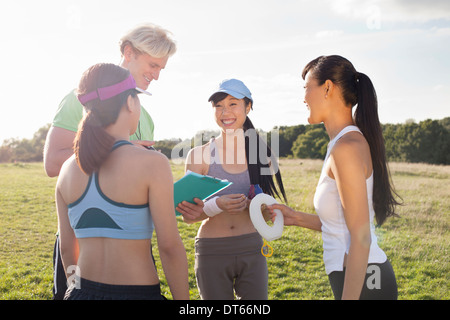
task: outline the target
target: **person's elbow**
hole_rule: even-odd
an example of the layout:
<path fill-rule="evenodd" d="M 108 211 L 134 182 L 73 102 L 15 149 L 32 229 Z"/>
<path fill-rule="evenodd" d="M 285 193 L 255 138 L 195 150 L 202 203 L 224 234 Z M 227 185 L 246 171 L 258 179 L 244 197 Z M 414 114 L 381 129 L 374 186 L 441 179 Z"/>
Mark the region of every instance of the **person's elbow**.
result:
<path fill-rule="evenodd" d="M 185 250 L 184 246 L 180 238 L 177 239 L 167 239 L 163 241 L 158 241 L 158 248 L 160 255 L 160 256 L 169 257 L 176 257 Z"/>
<path fill-rule="evenodd" d="M 59 174 L 61 168 L 61 164 L 55 159 L 57 159 L 56 154 L 49 149 L 45 148 L 43 157 L 44 169 L 48 177 L 57 177 Z"/>
<path fill-rule="evenodd" d="M 369 227 L 358 228 L 357 232 L 352 232 L 351 237 L 354 242 L 355 240 L 357 244 L 362 248 L 369 250 L 372 242 L 371 234 L 370 229 Z"/>
<path fill-rule="evenodd" d="M 44 170 L 49 177 L 55 177 L 59 175 L 62 166 L 65 161 L 70 158 L 73 153 L 73 142 L 75 138 L 76 132 L 56 127 L 51 127 L 47 135 L 43 153 Z"/>
<path fill-rule="evenodd" d="M 55 177 L 59 175 L 60 167 L 56 164 L 50 160 L 44 157 L 44 168 L 47 175 L 47 176 L 51 177 Z"/>

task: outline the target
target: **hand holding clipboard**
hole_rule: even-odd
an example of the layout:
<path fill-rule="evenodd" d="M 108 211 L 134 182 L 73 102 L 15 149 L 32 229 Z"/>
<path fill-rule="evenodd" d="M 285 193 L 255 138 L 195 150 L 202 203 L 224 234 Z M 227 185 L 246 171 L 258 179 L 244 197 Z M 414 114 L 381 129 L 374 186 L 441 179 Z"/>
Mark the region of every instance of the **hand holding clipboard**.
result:
<path fill-rule="evenodd" d="M 194 204 L 193 198 L 198 198 L 204 200 L 210 197 L 220 191 L 226 188 L 233 183 L 228 181 L 212 177 L 203 175 L 190 171 L 188 171 L 181 179 L 174 183 L 174 204 L 176 208 L 180 202 L 185 201 L 189 202 Z M 177 217 L 182 214 L 177 211 L 176 212 Z"/>

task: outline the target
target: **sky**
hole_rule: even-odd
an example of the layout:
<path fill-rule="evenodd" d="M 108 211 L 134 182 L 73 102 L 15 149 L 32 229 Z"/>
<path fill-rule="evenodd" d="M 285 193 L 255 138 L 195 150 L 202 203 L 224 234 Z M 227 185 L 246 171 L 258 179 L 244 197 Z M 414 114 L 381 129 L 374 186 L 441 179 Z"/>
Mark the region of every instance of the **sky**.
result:
<path fill-rule="evenodd" d="M 155 140 L 192 137 L 199 131 L 217 129 L 208 99 L 222 79 L 235 78 L 244 81 L 251 91 L 254 99 L 254 107 L 249 116 L 256 128 L 269 131 L 274 127 L 307 124 L 308 112 L 303 101 L 304 94 L 301 73 L 305 64 L 321 55 L 339 54 L 350 60 L 358 71 L 367 74 L 373 82 L 378 96 L 380 122 L 385 123 L 403 123 L 412 119 L 417 122 L 427 119 L 441 119 L 450 115 L 450 1 L 446 0 L 231 0 L 226 1 L 208 0 L 137 0 L 117 1 L 16 0 L 0 2 L 0 21 L 2 74 L 0 78 L 0 144 L 7 138 L 30 139 L 38 129 L 51 122 L 62 98 L 71 90 L 77 86 L 82 73 L 92 65 L 101 62 L 120 63 L 119 39 L 127 31 L 141 23 L 150 22 L 169 30 L 177 44 L 177 51 L 160 75 L 159 80 L 150 84 L 151 97 L 141 95 L 141 103 L 151 115 L 155 123 Z"/>

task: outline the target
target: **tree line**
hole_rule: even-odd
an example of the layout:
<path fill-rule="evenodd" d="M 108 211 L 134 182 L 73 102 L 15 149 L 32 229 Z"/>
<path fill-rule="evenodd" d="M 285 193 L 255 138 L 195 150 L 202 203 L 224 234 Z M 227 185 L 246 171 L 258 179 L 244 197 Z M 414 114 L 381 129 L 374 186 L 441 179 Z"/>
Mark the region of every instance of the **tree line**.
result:
<path fill-rule="evenodd" d="M 384 136 L 387 158 L 389 161 L 436 164 L 442 164 L 446 165 L 450 164 L 450 116 L 440 120 L 427 120 L 416 123 L 410 119 L 403 124 L 382 124 L 383 138 Z M 323 159 L 326 154 L 329 138 L 323 125 L 296 125 L 298 126 L 279 127 L 280 147 L 279 153 L 280 157 Z"/>
<path fill-rule="evenodd" d="M 450 116 L 440 120 L 427 120 L 417 123 L 410 119 L 402 124 L 383 124 L 382 127 L 388 161 L 409 162 L 450 165 Z M 275 126 L 273 131 L 267 133 L 261 132 L 271 146 L 271 132 L 278 132 L 279 157 L 311 159 L 324 159 L 329 138 L 323 125 Z M 47 124 L 36 132 L 31 139 L 5 139 L 0 147 L 0 162 L 37 162 L 43 160 L 43 149 L 46 136 L 51 124 Z M 196 134 L 192 139 L 185 141 L 178 139 L 156 141 L 154 147 L 171 159 L 173 149 L 183 143 L 193 146 L 207 142 L 210 137 L 219 135 L 214 131 L 203 131 Z"/>

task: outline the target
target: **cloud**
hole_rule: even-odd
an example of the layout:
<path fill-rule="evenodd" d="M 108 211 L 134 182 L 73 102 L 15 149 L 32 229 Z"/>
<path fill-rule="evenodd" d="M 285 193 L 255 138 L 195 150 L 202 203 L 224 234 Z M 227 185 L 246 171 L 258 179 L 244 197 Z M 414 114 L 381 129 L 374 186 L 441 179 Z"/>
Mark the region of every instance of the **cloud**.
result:
<path fill-rule="evenodd" d="M 341 30 L 324 30 L 316 33 L 315 36 L 318 38 L 332 38 L 340 36 L 345 33 Z"/>
<path fill-rule="evenodd" d="M 450 1 L 446 0 L 432 0 L 428 1 L 416 0 L 334 0 L 330 3 L 333 11 L 339 15 L 342 15 L 350 18 L 366 20 L 368 24 L 372 21 L 379 19 L 378 21 L 403 22 L 415 22 L 422 23 L 438 19 L 450 20 Z"/>
<path fill-rule="evenodd" d="M 438 85 L 435 85 L 432 89 L 433 92 L 437 92 L 441 91 L 441 92 L 445 90 L 445 86 L 441 84 L 436 84 Z"/>
<path fill-rule="evenodd" d="M 450 20 L 450 2 L 447 0 L 432 0 L 428 1 L 414 0 L 400 0 L 388 1 L 384 0 L 381 6 L 385 8 L 387 19 L 403 21 L 423 22 L 440 19 Z"/>

